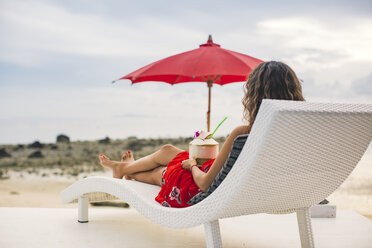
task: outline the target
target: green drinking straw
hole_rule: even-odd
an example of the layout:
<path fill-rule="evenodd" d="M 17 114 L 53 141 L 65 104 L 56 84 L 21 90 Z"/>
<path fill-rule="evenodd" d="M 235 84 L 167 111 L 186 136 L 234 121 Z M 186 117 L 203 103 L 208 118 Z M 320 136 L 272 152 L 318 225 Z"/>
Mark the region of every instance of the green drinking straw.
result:
<path fill-rule="evenodd" d="M 215 133 L 217 130 L 221 125 L 228 117 L 226 116 L 218 125 L 213 132 L 208 138 L 212 138 Z"/>

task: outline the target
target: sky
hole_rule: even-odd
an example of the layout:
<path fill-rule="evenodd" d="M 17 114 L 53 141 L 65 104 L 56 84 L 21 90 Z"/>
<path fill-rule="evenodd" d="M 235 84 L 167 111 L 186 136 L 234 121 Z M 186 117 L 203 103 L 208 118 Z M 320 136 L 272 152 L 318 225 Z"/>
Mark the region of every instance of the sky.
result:
<path fill-rule="evenodd" d="M 201 44 L 206 42 L 209 34 L 213 35 L 213 40 L 224 48 L 246 54 L 266 61 L 271 60 L 282 61 L 292 67 L 302 81 L 303 92 L 307 101 L 334 102 L 372 103 L 372 1 L 364 1 L 204 1 L 128 1 L 68 0 L 64 1 L 42 0 L 25 1 L 11 0 L 0 0 L 0 144 L 29 143 L 38 140 L 42 142 L 54 142 L 58 134 L 66 134 L 73 140 L 90 140 L 101 139 L 107 136 L 113 139 L 123 139 L 130 136 L 145 138 L 192 136 L 196 130 L 205 129 L 208 93 L 206 85 L 202 83 L 185 83 L 172 86 L 162 82 L 148 82 L 132 85 L 129 80 L 112 81 L 154 61 L 179 53 L 197 48 Z M 213 129 L 225 116 L 229 116 L 216 135 L 226 135 L 236 126 L 243 124 L 242 111 L 243 83 L 233 83 L 223 86 L 215 85 L 212 89 L 211 124 Z"/>

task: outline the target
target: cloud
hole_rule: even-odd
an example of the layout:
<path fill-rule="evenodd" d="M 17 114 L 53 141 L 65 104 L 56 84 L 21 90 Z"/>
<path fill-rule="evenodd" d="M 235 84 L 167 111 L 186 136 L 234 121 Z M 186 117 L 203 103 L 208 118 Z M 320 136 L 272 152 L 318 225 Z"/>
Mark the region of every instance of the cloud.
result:
<path fill-rule="evenodd" d="M 8 34 L 2 37 L 0 45 L 0 60 L 27 66 L 42 65 L 53 59 L 54 54 L 63 54 L 93 56 L 137 56 L 156 57 L 173 52 L 201 35 L 198 31 L 177 25 L 158 19 L 146 17 L 134 20 L 121 20 L 113 19 L 108 16 L 103 16 L 86 13 L 82 14 L 60 7 L 40 2 L 28 2 L 12 1 L 6 3 L 0 10 L 1 32 Z M 155 40 L 163 40 L 166 35 L 169 43 L 159 42 Z M 155 50 L 149 43 L 155 42 L 158 44 Z M 184 39 L 177 39 L 182 35 Z"/>
<path fill-rule="evenodd" d="M 353 81 L 352 86 L 353 90 L 358 94 L 365 95 L 371 97 L 371 102 L 372 100 L 372 71 L 370 74 L 363 78 Z"/>
<path fill-rule="evenodd" d="M 268 19 L 258 23 L 259 29 L 261 34 L 276 39 L 284 49 L 291 49 L 292 53 L 302 49 L 321 51 L 326 57 L 327 53 L 342 55 L 337 57 L 337 61 L 331 56 L 328 61 L 330 65 L 335 65 L 347 61 L 353 61 L 364 60 L 372 62 L 372 48 L 369 41 L 372 41 L 372 33 L 368 31 L 372 28 L 372 19 L 368 18 L 360 18 L 356 17 L 342 21 L 338 19 L 336 24 L 334 21 L 327 22 L 323 22 L 313 18 L 292 16 L 292 17 Z M 299 53 L 291 59 L 297 62 L 309 62 L 309 59 L 312 55 L 308 53 Z M 320 64 L 315 59 L 312 64 Z"/>
<path fill-rule="evenodd" d="M 289 64 L 303 81 L 303 89 L 307 101 L 372 102 L 369 85 L 371 81 L 372 56 L 370 43 L 371 37 L 372 14 L 367 11 L 371 5 L 371 1 L 358 1 L 351 4 L 346 1 L 314 2 L 272 1 L 252 4 L 245 1 L 237 1 L 227 4 L 223 1 L 159 2 L 109 0 L 105 2 L 80 0 L 64 2 L 47 0 L 21 1 L 1 1 L 0 16 L 0 31 L 3 35 L 0 40 L 0 105 L 7 108 L 0 108 L 0 143 L 38 139 L 53 141 L 58 133 L 66 133 L 74 139 L 92 139 L 104 137 L 125 137 L 129 136 L 148 137 L 189 135 L 195 131 L 205 127 L 207 106 L 207 86 L 200 84 L 183 84 L 172 86 L 161 83 L 149 82 L 130 86 L 130 81 L 121 81 L 110 85 L 111 81 L 153 61 L 178 53 L 196 48 L 207 39 L 207 35 L 211 32 L 215 41 L 225 48 L 266 60 L 279 60 Z M 228 119 L 218 132 L 223 136 L 242 121 L 242 83 L 221 86 L 215 86 L 212 90 L 212 127 L 227 115 Z"/>

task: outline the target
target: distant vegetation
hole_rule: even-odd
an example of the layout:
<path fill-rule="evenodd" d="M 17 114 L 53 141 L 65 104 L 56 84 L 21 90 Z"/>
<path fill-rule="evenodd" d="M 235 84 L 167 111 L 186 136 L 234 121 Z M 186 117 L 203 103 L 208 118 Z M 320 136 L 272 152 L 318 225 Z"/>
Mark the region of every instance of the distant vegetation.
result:
<path fill-rule="evenodd" d="M 31 144 L 5 145 L 0 145 L 0 179 L 4 179 L 9 177 L 12 171 L 24 174 L 34 174 L 45 177 L 49 176 L 76 177 L 82 174 L 88 175 L 97 172 L 102 172 L 103 168 L 99 165 L 98 156 L 101 153 L 105 154 L 114 160 L 120 160 L 123 152 L 129 150 L 133 151 L 135 159 L 137 159 L 152 153 L 165 144 L 173 144 L 181 149 L 188 150 L 188 145 L 192 138 L 183 138 L 185 137 L 173 138 L 143 139 L 132 137 L 122 140 L 112 140 L 107 137 L 101 140 L 93 141 L 82 141 L 70 142 L 68 138 L 60 135 L 57 138 L 58 142 L 49 144 L 44 144 L 36 141 Z M 220 144 L 221 147 L 226 137 L 215 138 Z"/>

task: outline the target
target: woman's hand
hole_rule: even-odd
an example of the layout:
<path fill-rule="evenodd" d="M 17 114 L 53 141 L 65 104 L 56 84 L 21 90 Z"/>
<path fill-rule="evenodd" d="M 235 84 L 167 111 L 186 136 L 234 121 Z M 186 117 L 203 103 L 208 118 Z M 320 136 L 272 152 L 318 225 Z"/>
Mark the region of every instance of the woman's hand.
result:
<path fill-rule="evenodd" d="M 181 162 L 181 164 L 183 168 L 188 170 L 191 171 L 191 167 L 194 165 L 197 165 L 197 163 L 195 159 L 191 158 L 186 160 L 185 160 Z"/>

